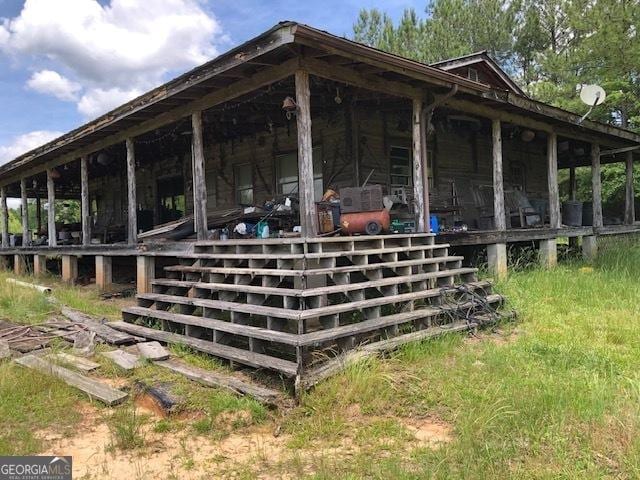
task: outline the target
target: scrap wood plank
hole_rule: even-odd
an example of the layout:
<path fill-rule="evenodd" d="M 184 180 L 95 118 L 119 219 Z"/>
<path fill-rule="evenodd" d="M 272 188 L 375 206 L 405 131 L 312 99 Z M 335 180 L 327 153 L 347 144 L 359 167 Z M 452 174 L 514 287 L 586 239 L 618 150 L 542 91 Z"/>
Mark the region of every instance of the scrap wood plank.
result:
<path fill-rule="evenodd" d="M 85 358 L 63 352 L 48 354 L 47 357 L 51 359 L 55 362 L 59 362 L 70 365 L 80 370 L 88 372 L 99 368 L 100 364 L 92 361 Z"/>
<path fill-rule="evenodd" d="M 165 360 L 169 358 L 169 353 L 159 342 L 155 341 L 151 341 L 147 342 L 138 343 L 137 346 L 138 350 L 141 356 L 150 360 Z"/>
<path fill-rule="evenodd" d="M 31 355 L 26 355 L 14 360 L 19 365 L 48 374 L 61 379 L 66 383 L 88 394 L 90 397 L 95 398 L 110 406 L 120 403 L 127 397 L 127 393 L 121 391 L 113 388 L 95 379 L 90 378 L 50 362 L 37 356 Z"/>
<path fill-rule="evenodd" d="M 112 361 L 117 365 L 125 370 L 131 370 L 142 365 L 138 356 L 119 349 L 100 353 L 104 356 L 108 358 Z"/>
<path fill-rule="evenodd" d="M 183 375 L 191 380 L 206 386 L 223 388 L 240 395 L 250 396 L 263 403 L 271 405 L 283 405 L 286 401 L 285 397 L 279 391 L 248 382 L 230 375 L 226 375 L 222 373 L 208 370 L 187 364 L 181 361 L 174 359 L 153 362 L 157 365 Z"/>
<path fill-rule="evenodd" d="M 63 306 L 61 309 L 61 314 L 73 321 L 85 325 L 89 330 L 95 332 L 97 336 L 104 340 L 105 342 L 116 345 L 132 343 L 136 342 L 137 338 L 131 335 L 114 329 L 106 324 L 102 323 L 96 318 L 73 309 Z"/>

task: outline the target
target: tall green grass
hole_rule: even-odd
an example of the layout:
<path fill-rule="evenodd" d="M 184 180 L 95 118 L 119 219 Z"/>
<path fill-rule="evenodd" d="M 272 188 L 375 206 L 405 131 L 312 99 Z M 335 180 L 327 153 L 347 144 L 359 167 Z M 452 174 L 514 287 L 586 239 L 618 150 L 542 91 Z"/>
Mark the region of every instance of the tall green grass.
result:
<path fill-rule="evenodd" d="M 574 260 L 550 271 L 529 268 L 512 273 L 508 279 L 497 286 L 520 315 L 517 324 L 504 326 L 498 334 L 481 333 L 482 341 L 469 341 L 462 335 L 451 335 L 437 340 L 407 345 L 387 359 L 369 360 L 328 381 L 304 397 L 302 406 L 286 423 L 294 446 L 344 442 L 382 417 L 401 422 L 415 417 L 434 417 L 451 423 L 454 440 L 438 449 L 424 448 L 411 441 L 384 453 L 377 445 L 376 435 L 372 433 L 369 447 L 336 462 L 326 458 L 316 462 L 314 478 L 634 478 L 640 477 L 640 290 L 637 283 L 640 271 L 640 243 L 636 237 L 601 240 L 599 258 L 592 264 Z M 350 413 L 357 403 L 361 413 L 355 417 Z"/>

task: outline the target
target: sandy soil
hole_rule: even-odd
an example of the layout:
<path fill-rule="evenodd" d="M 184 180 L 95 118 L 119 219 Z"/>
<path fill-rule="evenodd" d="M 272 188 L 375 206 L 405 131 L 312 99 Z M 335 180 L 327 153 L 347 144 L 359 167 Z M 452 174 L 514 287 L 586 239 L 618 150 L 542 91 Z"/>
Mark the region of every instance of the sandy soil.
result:
<path fill-rule="evenodd" d="M 144 427 L 145 447 L 127 452 L 112 448 L 112 436 L 103 413 L 89 404 L 82 404 L 83 422 L 76 428 L 77 433 L 69 438 L 52 431 L 44 431 L 39 433 L 48 446 L 43 455 L 72 455 L 74 478 L 88 480 L 92 479 L 109 480 L 114 479 L 141 480 L 233 478 L 239 465 L 247 465 L 258 470 L 266 470 L 296 455 L 300 457 L 323 454 L 348 457 L 358 449 L 350 439 L 345 438 L 341 445 L 318 450 L 317 446 L 308 452 L 303 450 L 293 451 L 286 446 L 290 438 L 287 434 L 275 435 L 273 425 L 246 428 L 236 432 L 220 440 L 205 436 L 194 435 L 190 430 L 174 432 L 158 433 L 152 431 L 153 421 Z M 436 418 L 401 418 L 402 423 L 415 437 L 419 447 L 436 448 L 452 439 L 451 426 Z M 139 413 L 158 419 L 153 409 L 139 403 L 138 408 Z M 283 478 L 280 474 L 274 477 L 265 472 L 257 476 L 264 479 Z M 354 417 L 362 417 L 356 404 L 349 413 Z M 237 419 L 232 414 L 228 419 L 230 423 Z"/>

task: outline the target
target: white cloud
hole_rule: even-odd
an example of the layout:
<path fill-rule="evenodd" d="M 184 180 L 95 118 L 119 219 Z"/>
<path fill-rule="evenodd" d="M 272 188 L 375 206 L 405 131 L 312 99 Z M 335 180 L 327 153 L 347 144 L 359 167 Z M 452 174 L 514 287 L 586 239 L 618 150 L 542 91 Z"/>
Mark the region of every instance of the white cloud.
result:
<path fill-rule="evenodd" d="M 7 145 L 0 145 L 0 164 L 3 164 L 15 158 L 20 155 L 46 143 L 51 140 L 62 135 L 62 132 L 43 130 L 37 130 L 39 131 L 34 131 L 14 137 Z"/>
<path fill-rule="evenodd" d="M 108 89 L 97 88 L 88 90 L 78 102 L 78 110 L 87 118 L 95 117 L 120 105 L 142 94 L 142 91 L 137 89 L 123 90 L 116 87 Z"/>
<path fill-rule="evenodd" d="M 36 65 L 55 65 L 55 70 L 68 72 L 71 84 L 78 83 L 82 85 L 83 95 L 77 96 L 79 109 L 84 114 L 103 113 L 114 105 L 109 100 L 119 95 L 104 95 L 108 91 L 119 92 L 122 99 L 124 92 L 142 91 L 150 89 L 165 80 L 168 74 L 187 69 L 204 62 L 218 54 L 214 43 L 224 40 L 222 29 L 216 19 L 202 8 L 198 0 L 114 0 L 103 6 L 95 0 L 27 0 L 20 14 L 14 18 L 0 20 L 0 49 L 18 59 L 26 57 Z M 49 81 L 49 93 L 61 98 L 59 89 L 54 89 Z M 64 101 L 69 99 L 68 93 L 79 94 L 77 89 L 62 94 Z M 100 105 L 97 99 L 103 99 L 106 103 Z"/>
<path fill-rule="evenodd" d="M 27 83 L 27 87 L 40 93 L 52 95 L 61 100 L 66 101 L 73 101 L 77 100 L 78 94 L 82 87 L 79 83 L 70 80 L 56 72 L 51 70 L 42 70 L 33 74 Z"/>

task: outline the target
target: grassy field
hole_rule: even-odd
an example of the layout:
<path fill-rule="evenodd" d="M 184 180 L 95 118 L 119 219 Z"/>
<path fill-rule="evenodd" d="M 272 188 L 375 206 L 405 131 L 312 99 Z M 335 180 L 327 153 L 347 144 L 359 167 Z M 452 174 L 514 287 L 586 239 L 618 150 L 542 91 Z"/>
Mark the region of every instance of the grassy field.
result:
<path fill-rule="evenodd" d="M 565 262 L 553 271 L 530 269 L 515 272 L 497 288 L 517 311 L 520 319 L 491 332 L 481 332 L 478 337 L 451 335 L 437 340 L 407 346 L 385 359 L 370 359 L 319 385 L 302 399 L 301 405 L 285 412 L 268 410 L 254 402 L 210 389 L 198 388 L 148 366 L 130 378 L 165 378 L 176 382 L 193 409 L 206 414 L 179 420 L 142 419 L 158 431 L 196 437 L 213 444 L 230 434 L 246 432 L 258 425 L 277 431 L 280 445 L 276 456 L 260 452 L 201 478 L 233 474 L 237 478 L 385 478 L 415 479 L 432 478 L 640 478 L 640 328 L 640 240 L 632 238 L 604 241 L 596 263 Z M 79 419 L 70 406 L 82 397 L 62 385 L 5 363 L 0 365 L 0 454 L 36 452 L 43 446 L 34 431 L 56 424 L 72 427 Z M 0 317 L 32 322 L 45 317 L 50 307 L 34 293 L 7 288 L 0 276 Z M 66 301 L 94 312 L 100 307 L 91 293 L 66 292 Z M 135 427 L 116 434 L 123 449 L 140 446 Z M 437 444 L 420 435 L 419 425 L 439 427 L 444 433 Z M 122 406 L 116 424 L 130 426 L 137 421 Z M 210 361 L 183 351 L 186 359 L 220 368 Z M 248 412 L 244 415 L 229 416 L 228 412 Z M 107 375 L 124 376 L 115 370 Z"/>

